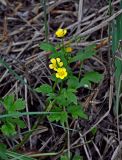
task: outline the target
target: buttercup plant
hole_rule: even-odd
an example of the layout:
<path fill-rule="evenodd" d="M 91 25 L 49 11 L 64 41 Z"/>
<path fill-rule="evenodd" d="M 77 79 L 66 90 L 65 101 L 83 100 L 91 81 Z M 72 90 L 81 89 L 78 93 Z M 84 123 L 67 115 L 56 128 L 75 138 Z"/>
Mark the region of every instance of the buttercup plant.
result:
<path fill-rule="evenodd" d="M 97 83 L 102 79 L 102 75 L 97 72 L 93 71 L 85 73 L 84 76 L 81 76 L 81 67 L 79 70 L 77 75 L 75 75 L 71 66 L 76 62 L 79 61 L 83 64 L 83 61 L 91 57 L 96 54 L 96 52 L 94 48 L 95 46 L 94 45 L 86 47 L 85 49 L 81 50 L 75 55 L 70 54 L 68 54 L 72 52 L 72 49 L 68 43 L 68 46 L 64 44 L 62 39 L 62 44 L 59 51 L 57 51 L 55 47 L 52 45 L 48 43 L 41 43 L 40 45 L 40 49 L 52 52 L 52 53 L 49 58 L 50 58 L 49 67 L 52 71 L 51 80 L 54 82 L 52 86 L 48 84 L 44 84 L 35 89 L 39 93 L 46 94 L 47 96 L 47 101 L 46 99 L 48 105 L 46 109 L 46 111 L 57 112 L 61 114 L 53 114 L 48 116 L 48 120 L 53 121 L 60 122 L 63 126 L 68 122 L 68 118 L 71 117 L 75 119 L 79 118 L 88 119 L 88 115 L 84 112 L 83 107 L 76 94 L 78 90 L 78 88 L 85 87 L 90 88 L 92 83 Z M 65 29 L 59 28 L 55 33 L 58 38 L 62 38 L 63 39 L 67 32 L 67 30 Z"/>

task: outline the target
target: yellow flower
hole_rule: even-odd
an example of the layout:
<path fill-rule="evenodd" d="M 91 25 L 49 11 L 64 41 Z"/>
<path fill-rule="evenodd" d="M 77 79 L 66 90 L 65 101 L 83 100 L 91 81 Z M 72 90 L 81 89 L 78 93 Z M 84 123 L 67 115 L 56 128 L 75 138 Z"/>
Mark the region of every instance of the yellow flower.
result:
<path fill-rule="evenodd" d="M 65 36 L 67 32 L 67 31 L 68 30 L 64 29 L 59 28 L 56 32 L 57 33 L 55 33 L 58 38 L 61 38 Z"/>
<path fill-rule="evenodd" d="M 60 58 L 55 58 L 57 59 L 53 58 L 49 61 L 51 61 L 51 65 L 50 63 L 49 68 L 55 70 L 56 72 L 58 67 L 62 67 L 63 65 L 63 61 L 62 63 Z"/>
<path fill-rule="evenodd" d="M 67 53 L 71 53 L 73 50 L 74 49 L 70 47 L 66 47 L 68 48 L 65 48 L 65 50 Z"/>
<path fill-rule="evenodd" d="M 58 68 L 57 70 L 56 77 L 61 79 L 65 79 L 63 78 L 67 77 L 67 73 L 66 68 Z"/>

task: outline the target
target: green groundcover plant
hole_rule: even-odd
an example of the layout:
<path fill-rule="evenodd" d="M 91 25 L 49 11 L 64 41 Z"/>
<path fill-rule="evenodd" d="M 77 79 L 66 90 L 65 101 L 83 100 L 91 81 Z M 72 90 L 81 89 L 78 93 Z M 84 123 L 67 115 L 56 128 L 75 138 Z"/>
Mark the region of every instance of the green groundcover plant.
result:
<path fill-rule="evenodd" d="M 64 40 L 63 37 L 67 34 L 67 30 L 59 28 L 56 32 L 57 37 L 62 39 L 62 43 L 59 45 L 60 49 L 61 50 L 57 49 L 54 45 L 48 43 L 44 43 L 44 42 L 40 44 L 40 49 L 41 49 L 47 52 L 51 52 L 50 57 L 49 55 L 50 61 L 49 68 L 52 70 L 50 79 L 52 80 L 53 84 L 53 86 L 52 86 L 48 84 L 43 84 L 35 89 L 38 93 L 41 93 L 47 96 L 46 102 L 47 106 L 46 111 L 56 112 L 60 112 L 60 117 L 59 114 L 53 114 L 48 116 L 49 121 L 54 122 L 52 121 L 59 122 L 64 126 L 68 122 L 68 118 L 72 117 L 74 119 L 82 118 L 84 119 L 88 119 L 87 115 L 84 111 L 83 107 L 81 103 L 78 99 L 77 93 L 80 88 L 84 87 L 90 89 L 92 84 L 92 83 L 96 83 L 100 82 L 103 76 L 99 73 L 95 71 L 86 72 L 83 76 L 81 73 L 82 67 L 83 62 L 91 57 L 96 54 L 95 46 L 93 45 L 89 46 L 84 49 L 79 51 L 76 55 L 71 54 L 72 50 L 74 50 L 70 47 L 70 43 L 64 44 Z M 80 62 L 80 67 L 78 71 L 78 74 L 74 74 L 73 67 L 72 67 L 74 63 L 77 63 L 77 61 Z"/>
<path fill-rule="evenodd" d="M 6 115 L 18 113 L 19 114 L 21 110 L 22 111 L 25 107 L 25 101 L 23 99 L 19 98 L 15 100 L 15 96 L 12 94 L 13 95 L 8 95 L 2 99 L 0 100 L 0 104 L 3 105 L 3 113 L 1 113 Z M 2 133 L 6 136 L 12 136 L 16 134 L 16 129 L 17 127 L 24 128 L 25 126 L 25 125 L 24 121 L 19 118 L 19 115 L 18 116 L 6 117 L 1 119 L 1 124 L 0 129 Z"/>

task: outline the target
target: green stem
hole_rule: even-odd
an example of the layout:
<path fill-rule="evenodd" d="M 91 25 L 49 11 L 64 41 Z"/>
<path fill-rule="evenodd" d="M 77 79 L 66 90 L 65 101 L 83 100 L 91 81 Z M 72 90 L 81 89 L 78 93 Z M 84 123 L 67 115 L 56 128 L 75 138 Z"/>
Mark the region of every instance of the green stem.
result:
<path fill-rule="evenodd" d="M 80 68 L 78 76 L 78 79 L 80 79 L 81 72 L 82 68 L 82 64 L 80 64 Z"/>
<path fill-rule="evenodd" d="M 55 90 L 56 86 L 58 82 L 58 80 L 57 78 L 53 86 L 53 93 Z"/>
<path fill-rule="evenodd" d="M 41 2 L 43 7 L 44 13 L 44 19 L 45 33 L 45 37 L 47 43 L 48 41 L 48 30 L 47 17 L 46 4 L 46 0 L 40 0 L 40 4 Z"/>
<path fill-rule="evenodd" d="M 52 102 L 50 102 L 46 110 L 48 112 L 50 112 L 52 108 L 55 101 L 54 99 Z"/>
<path fill-rule="evenodd" d="M 58 96 L 60 96 L 62 90 L 63 82 L 61 82 L 61 86 L 59 92 L 58 91 Z"/>
<path fill-rule="evenodd" d="M 65 48 L 64 39 L 62 37 L 62 47 L 65 57 L 66 55 Z"/>

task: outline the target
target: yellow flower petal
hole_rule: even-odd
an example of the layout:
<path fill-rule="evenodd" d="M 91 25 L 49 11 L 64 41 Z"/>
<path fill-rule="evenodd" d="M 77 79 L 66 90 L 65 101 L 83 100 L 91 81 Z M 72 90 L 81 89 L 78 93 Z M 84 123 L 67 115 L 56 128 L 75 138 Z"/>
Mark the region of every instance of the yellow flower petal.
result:
<path fill-rule="evenodd" d="M 59 67 L 62 67 L 63 66 L 63 62 L 60 62 L 59 65 Z"/>
<path fill-rule="evenodd" d="M 62 60 L 60 58 L 56 58 L 56 59 L 58 63 Z"/>
<path fill-rule="evenodd" d="M 67 31 L 65 28 L 63 31 L 64 36 L 65 34 L 66 36 Z"/>
<path fill-rule="evenodd" d="M 57 33 L 55 33 L 57 37 L 61 38 L 65 36 L 67 32 L 67 30 L 65 29 L 60 28 L 55 32 Z"/>
<path fill-rule="evenodd" d="M 58 73 L 56 73 L 56 78 L 59 78 L 60 77 Z"/>
<path fill-rule="evenodd" d="M 50 69 L 53 69 L 53 65 L 51 63 L 49 66 Z"/>
<path fill-rule="evenodd" d="M 54 71 L 57 71 L 57 68 L 54 68 Z"/>
<path fill-rule="evenodd" d="M 64 68 L 58 68 L 57 70 L 56 77 L 62 79 L 63 79 L 68 75 L 66 69 Z"/>
<path fill-rule="evenodd" d="M 51 60 L 53 63 L 49 65 L 50 70 L 51 69 L 54 69 L 56 71 L 57 70 L 57 66 L 56 61 L 55 59 L 51 59 Z"/>
<path fill-rule="evenodd" d="M 56 59 L 54 58 L 53 57 L 50 61 L 52 62 L 50 63 L 56 63 Z"/>

